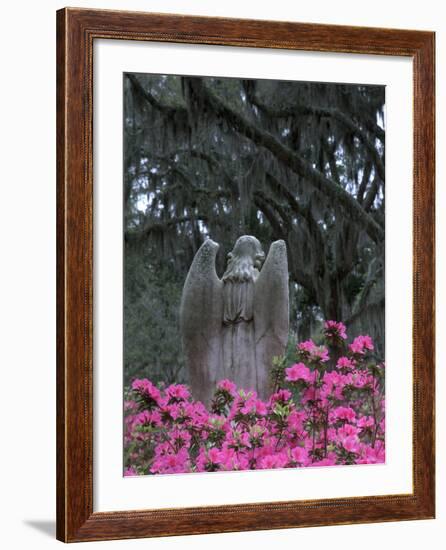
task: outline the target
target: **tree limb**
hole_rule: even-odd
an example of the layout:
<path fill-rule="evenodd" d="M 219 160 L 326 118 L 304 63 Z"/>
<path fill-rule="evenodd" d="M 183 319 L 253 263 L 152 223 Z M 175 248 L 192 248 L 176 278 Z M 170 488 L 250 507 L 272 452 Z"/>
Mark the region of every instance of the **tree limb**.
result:
<path fill-rule="evenodd" d="M 385 176 L 385 171 L 383 162 L 374 144 L 370 139 L 365 131 L 353 120 L 338 109 L 332 108 L 315 107 L 300 105 L 294 105 L 278 109 L 272 108 L 259 102 L 252 89 L 248 86 L 245 90 L 249 101 L 266 114 L 271 117 L 278 118 L 285 118 L 292 117 L 296 115 L 310 115 L 324 117 L 329 117 L 337 121 L 357 136 L 363 143 L 369 152 L 375 164 L 379 176 L 384 182 Z M 381 140 L 384 135 L 384 131 L 379 131 L 377 126 L 376 132 Z"/>
<path fill-rule="evenodd" d="M 150 222 L 141 229 L 137 230 L 129 230 L 125 231 L 124 238 L 126 242 L 138 242 L 148 236 L 153 232 L 166 230 L 168 228 L 182 223 L 200 221 L 207 222 L 208 220 L 207 216 L 203 216 L 184 216 L 163 221 L 157 222 Z"/>
<path fill-rule="evenodd" d="M 241 115 L 230 109 L 211 91 L 201 82 L 196 79 L 187 79 L 194 81 L 194 85 L 198 85 L 209 97 L 210 103 L 215 107 L 235 125 L 237 129 L 256 144 L 266 147 L 278 158 L 284 162 L 299 175 L 308 179 L 322 192 L 326 192 L 350 210 L 352 217 L 360 222 L 374 241 L 378 242 L 384 238 L 384 231 L 377 222 L 363 210 L 354 198 L 313 167 L 297 154 L 293 152 L 283 145 L 271 134 L 257 128 Z M 153 107 L 169 116 L 179 112 L 187 113 L 187 109 L 163 105 L 149 92 L 145 90 L 135 75 L 125 74 L 140 95 Z M 293 114 L 297 112 L 304 114 L 319 114 L 327 116 L 332 116 L 350 126 L 352 130 L 360 130 L 351 120 L 342 113 L 334 109 L 317 109 L 309 107 L 298 106 Z M 205 159 L 211 164 L 216 165 L 211 156 L 192 152 L 191 155 Z M 275 116 L 286 116 L 286 111 L 274 112 Z M 374 154 L 378 155 L 376 149 L 372 147 Z M 378 172 L 382 169 L 377 167 Z"/>
<path fill-rule="evenodd" d="M 204 85 L 202 79 L 196 78 L 188 78 L 189 83 L 197 94 L 201 95 L 202 101 L 218 115 L 224 118 L 238 131 L 257 145 L 265 147 L 279 160 L 289 167 L 293 172 L 306 179 L 318 190 L 332 200 L 339 203 L 350 218 L 357 221 L 366 231 L 373 240 L 378 243 L 384 240 L 384 230 L 359 204 L 350 194 L 318 171 L 299 155 L 282 144 L 271 134 L 258 128 L 242 115 L 229 108 L 226 104 Z"/>
<path fill-rule="evenodd" d="M 369 190 L 365 198 L 363 205 L 364 210 L 369 211 L 372 206 L 378 192 L 379 188 L 379 183 L 377 178 L 375 177 Z"/>
<path fill-rule="evenodd" d="M 292 209 L 297 216 L 305 220 L 308 228 L 308 233 L 315 241 L 315 245 L 321 252 L 319 259 L 319 269 L 324 267 L 325 262 L 327 255 L 325 241 L 319 226 L 312 215 L 311 210 L 308 206 L 302 206 L 295 197 L 289 190 L 285 184 L 284 184 L 268 172 L 266 175 L 266 181 L 272 186 L 279 190 L 284 196 Z"/>
<path fill-rule="evenodd" d="M 159 102 L 150 91 L 146 90 L 135 75 L 130 73 L 126 73 L 125 77 L 130 81 L 136 92 L 150 104 L 150 105 L 168 116 L 173 116 L 174 114 L 181 113 L 187 116 L 187 109 L 185 108 L 168 106 Z"/>

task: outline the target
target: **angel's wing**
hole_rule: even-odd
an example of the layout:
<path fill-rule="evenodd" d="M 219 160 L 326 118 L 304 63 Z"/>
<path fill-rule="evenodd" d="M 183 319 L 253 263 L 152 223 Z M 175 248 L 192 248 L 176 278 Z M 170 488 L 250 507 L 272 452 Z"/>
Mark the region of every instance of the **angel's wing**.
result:
<path fill-rule="evenodd" d="M 223 314 L 222 281 L 218 278 L 215 268 L 215 260 L 219 245 L 208 238 L 202 245 L 195 256 L 186 279 L 183 290 L 180 311 L 180 325 L 186 364 L 189 373 L 191 389 L 194 398 L 209 404 L 215 385 L 220 373 L 222 363 L 221 340 L 221 330 Z"/>
<path fill-rule="evenodd" d="M 289 326 L 289 304 L 288 267 L 286 246 L 283 239 L 272 243 L 266 260 L 255 283 L 254 306 L 254 318 L 256 349 L 256 359 L 258 387 L 262 389 L 263 397 L 269 397 L 268 393 L 271 388 L 270 377 L 273 357 L 284 354 L 287 345 Z"/>

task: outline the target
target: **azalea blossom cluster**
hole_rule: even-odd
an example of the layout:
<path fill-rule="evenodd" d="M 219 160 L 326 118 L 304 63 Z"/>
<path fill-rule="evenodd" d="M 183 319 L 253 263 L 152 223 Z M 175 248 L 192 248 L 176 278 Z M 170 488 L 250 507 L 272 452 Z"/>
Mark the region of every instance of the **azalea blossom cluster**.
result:
<path fill-rule="evenodd" d="M 134 379 L 125 402 L 125 476 L 154 474 L 304 467 L 350 464 L 380 463 L 385 461 L 384 365 L 372 360 L 373 342 L 369 336 L 358 336 L 348 345 L 346 327 L 341 322 L 327 321 L 324 326 L 323 342 L 318 345 L 312 340 L 299 343 L 296 348 L 296 362 L 288 367 L 283 358 L 277 358 L 272 369 L 274 392 L 266 401 L 259 398 L 254 390 L 237 388 L 230 379 L 218 382 L 210 410 L 193 399 L 187 386 L 178 383 L 163 387 L 145 379 Z"/>

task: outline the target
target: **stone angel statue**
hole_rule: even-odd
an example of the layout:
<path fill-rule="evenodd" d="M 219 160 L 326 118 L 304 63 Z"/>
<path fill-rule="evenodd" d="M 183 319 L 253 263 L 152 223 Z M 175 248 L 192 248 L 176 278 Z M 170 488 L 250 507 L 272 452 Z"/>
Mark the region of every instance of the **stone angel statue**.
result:
<path fill-rule="evenodd" d="M 236 383 L 238 388 L 255 391 L 263 399 L 269 397 L 272 389 L 270 375 L 273 357 L 283 354 L 287 343 L 289 327 L 289 299 L 287 253 L 285 242 L 281 240 L 272 243 L 266 260 L 260 242 L 254 236 L 242 236 L 236 242 L 232 251 L 228 256 L 227 268 L 221 279 L 216 274 L 215 261 L 219 245 L 210 239 L 206 240 L 199 249 L 192 263 L 184 285 L 180 309 L 180 324 L 184 351 L 193 397 L 209 406 L 217 382 L 222 379 L 229 379 Z"/>

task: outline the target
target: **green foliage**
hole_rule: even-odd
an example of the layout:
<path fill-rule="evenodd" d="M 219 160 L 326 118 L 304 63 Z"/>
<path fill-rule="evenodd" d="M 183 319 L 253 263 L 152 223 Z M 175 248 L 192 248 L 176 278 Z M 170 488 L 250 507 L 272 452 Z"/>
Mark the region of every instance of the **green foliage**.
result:
<path fill-rule="evenodd" d="M 171 266 L 166 262 L 155 263 L 146 255 L 133 251 L 127 253 L 125 265 L 124 331 L 124 361 L 125 385 L 136 377 L 149 377 L 156 382 L 186 382 L 186 376 L 179 337 L 178 314 L 183 281 L 179 280 Z"/>

